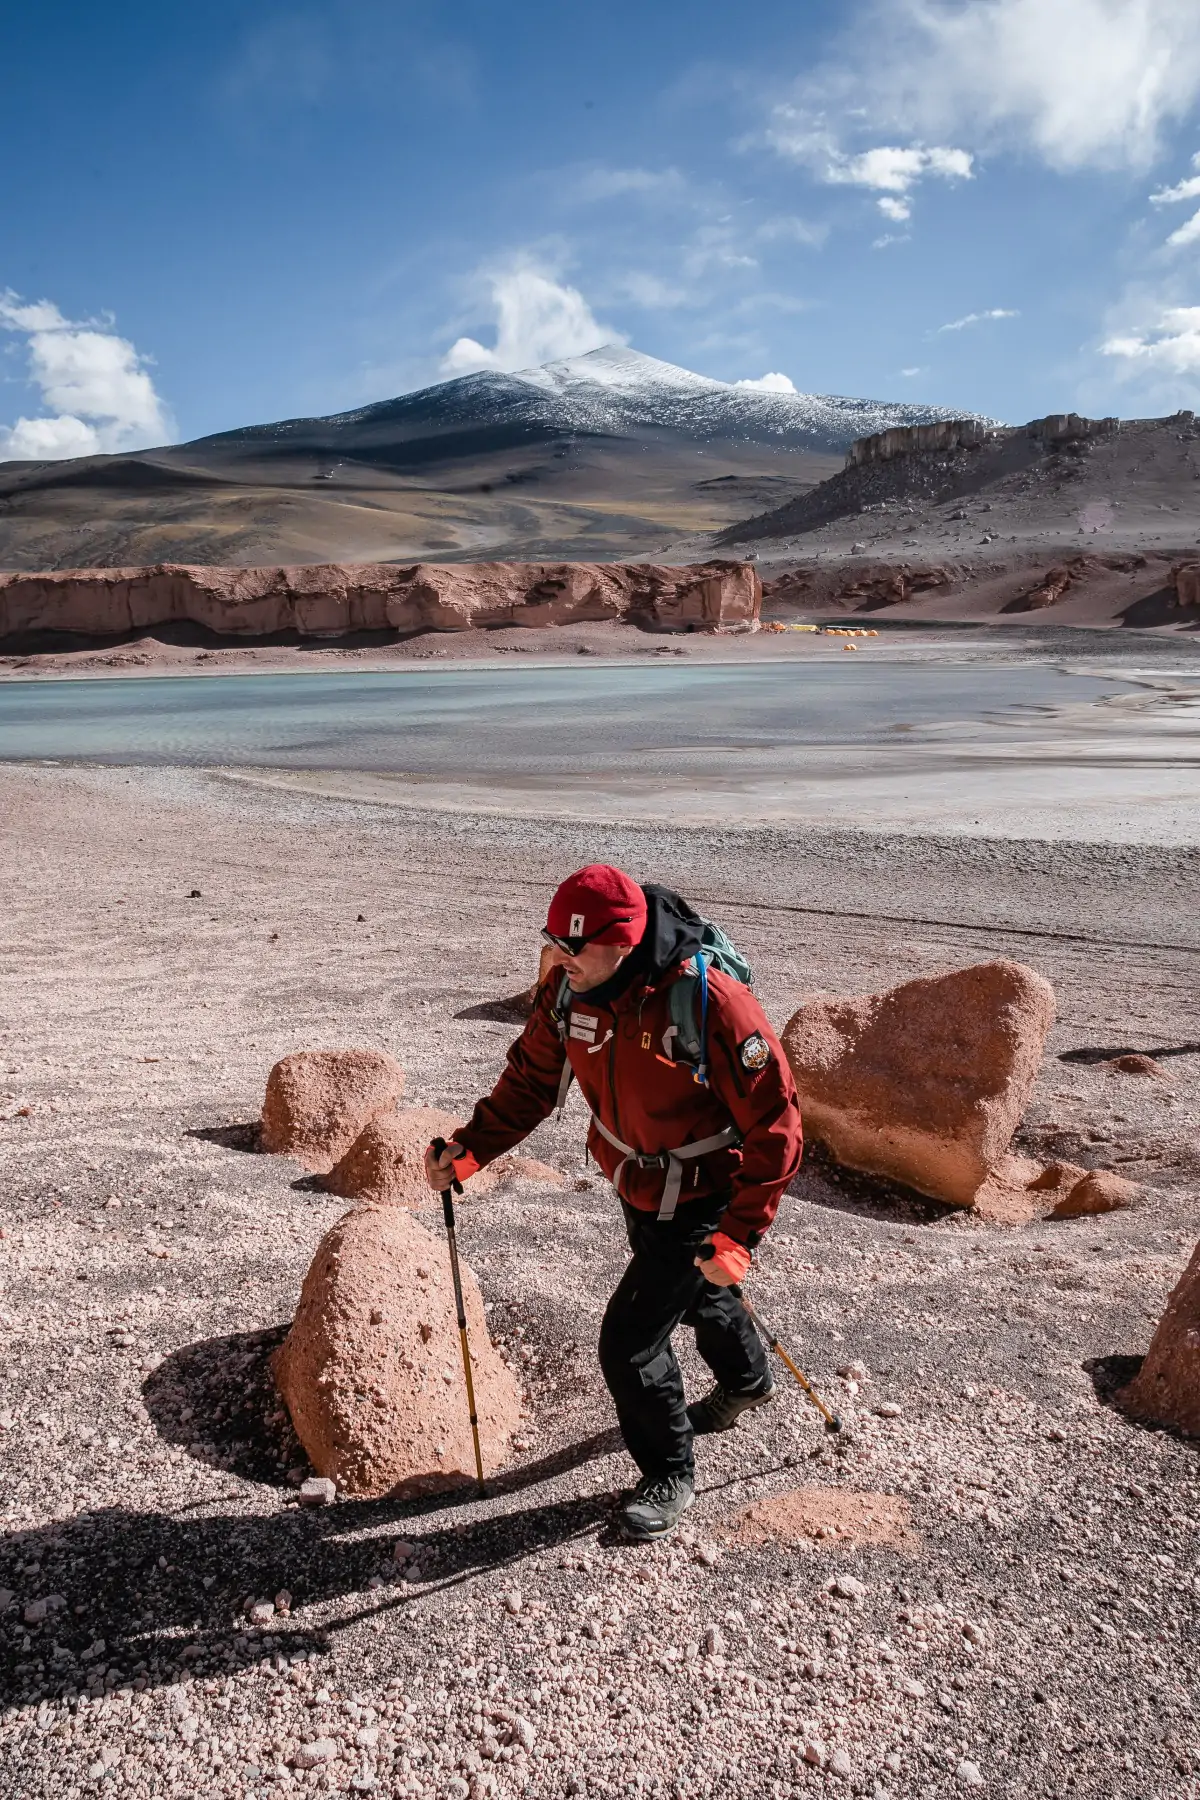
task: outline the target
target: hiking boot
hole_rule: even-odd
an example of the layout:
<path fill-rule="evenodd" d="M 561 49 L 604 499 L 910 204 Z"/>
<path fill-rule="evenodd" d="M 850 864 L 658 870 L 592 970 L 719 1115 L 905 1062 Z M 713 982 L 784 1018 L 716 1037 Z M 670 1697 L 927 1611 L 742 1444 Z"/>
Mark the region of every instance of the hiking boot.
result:
<path fill-rule="evenodd" d="M 681 1474 L 658 1477 L 644 1476 L 622 1506 L 622 1520 L 629 1536 L 639 1540 L 659 1539 L 670 1535 L 694 1500 L 694 1488 L 691 1476 Z"/>
<path fill-rule="evenodd" d="M 688 1417 L 695 1435 L 725 1432 L 733 1428 L 743 1414 L 767 1404 L 775 1395 L 776 1387 L 769 1373 L 763 1384 L 745 1394 L 732 1394 L 718 1382 L 704 1398 L 688 1407 Z"/>

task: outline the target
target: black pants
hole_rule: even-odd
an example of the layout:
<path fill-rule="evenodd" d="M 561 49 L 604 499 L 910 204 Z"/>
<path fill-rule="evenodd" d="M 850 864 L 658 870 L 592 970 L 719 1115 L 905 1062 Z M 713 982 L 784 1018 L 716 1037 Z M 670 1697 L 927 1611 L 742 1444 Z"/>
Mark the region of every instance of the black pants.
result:
<path fill-rule="evenodd" d="M 760 1386 L 768 1375 L 768 1358 L 761 1340 L 739 1301 L 725 1289 L 708 1284 L 693 1263 L 698 1248 L 712 1233 L 727 1207 L 727 1195 L 681 1204 L 669 1223 L 623 1204 L 627 1232 L 633 1256 L 606 1309 L 599 1342 L 600 1365 L 613 1398 L 626 1445 L 644 1475 L 693 1474 L 692 1431 L 687 1417 L 681 1372 L 671 1344 L 672 1334 L 682 1322 L 695 1329 L 697 1349 L 723 1387 L 740 1394 Z"/>

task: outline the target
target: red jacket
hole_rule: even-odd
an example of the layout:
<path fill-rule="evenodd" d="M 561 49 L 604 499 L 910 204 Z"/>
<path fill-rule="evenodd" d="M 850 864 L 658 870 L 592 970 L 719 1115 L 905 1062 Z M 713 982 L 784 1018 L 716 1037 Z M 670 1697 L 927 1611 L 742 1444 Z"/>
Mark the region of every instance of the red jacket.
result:
<path fill-rule="evenodd" d="M 510 1049 L 506 1067 L 490 1096 L 478 1103 L 467 1126 L 455 1135 L 468 1154 L 456 1167 L 465 1176 L 512 1148 L 553 1111 L 566 1053 L 588 1106 L 618 1138 L 647 1155 L 712 1137 L 733 1122 L 742 1137 L 741 1147 L 722 1149 L 686 1163 L 679 1203 L 728 1192 L 731 1199 L 718 1229 L 752 1249 L 769 1226 L 802 1158 L 802 1125 L 795 1085 L 780 1043 L 749 988 L 716 970 L 710 970 L 707 1022 L 708 1086 L 697 1084 L 688 1063 L 672 1063 L 662 1055 L 664 1035 L 671 1023 L 667 990 L 683 971 L 681 963 L 651 985 L 640 979 L 607 1004 L 590 1002 L 587 993 L 571 997 L 571 1034 L 564 1046 L 554 1014 L 560 979 L 557 969 L 543 985 L 526 1028 Z M 628 1163 L 621 1175 L 620 1196 L 640 1211 L 657 1212 L 663 1192 L 664 1171 Z M 590 1154 L 610 1180 L 623 1158 L 591 1125 L 588 1136 Z"/>

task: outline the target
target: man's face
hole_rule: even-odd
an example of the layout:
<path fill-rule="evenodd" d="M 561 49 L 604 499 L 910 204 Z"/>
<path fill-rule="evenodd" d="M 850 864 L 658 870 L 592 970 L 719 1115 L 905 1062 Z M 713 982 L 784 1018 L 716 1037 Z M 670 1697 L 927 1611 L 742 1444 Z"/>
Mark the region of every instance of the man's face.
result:
<path fill-rule="evenodd" d="M 574 954 L 559 950 L 555 950 L 554 961 L 566 971 L 570 989 L 576 993 L 584 993 L 606 982 L 616 971 L 620 964 L 631 952 L 628 946 L 589 944 Z"/>

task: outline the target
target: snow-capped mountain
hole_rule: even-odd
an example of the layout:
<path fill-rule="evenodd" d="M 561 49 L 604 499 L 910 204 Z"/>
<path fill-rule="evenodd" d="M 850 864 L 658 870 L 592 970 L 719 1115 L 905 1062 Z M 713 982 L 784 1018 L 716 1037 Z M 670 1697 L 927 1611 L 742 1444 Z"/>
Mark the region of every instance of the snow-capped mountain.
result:
<path fill-rule="evenodd" d="M 703 441 L 762 442 L 776 447 L 825 452 L 843 452 L 855 438 L 893 427 L 970 416 L 944 407 L 757 389 L 712 379 L 614 344 L 584 355 L 509 374 L 481 372 L 342 414 L 248 428 L 197 442 L 249 451 L 305 449 L 375 460 L 383 453 L 432 449 L 431 440 L 444 439 L 443 456 L 535 437 L 592 435 L 622 437 L 656 429 Z"/>

